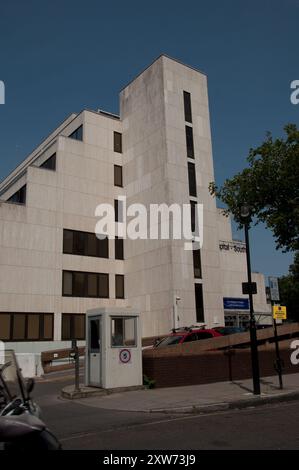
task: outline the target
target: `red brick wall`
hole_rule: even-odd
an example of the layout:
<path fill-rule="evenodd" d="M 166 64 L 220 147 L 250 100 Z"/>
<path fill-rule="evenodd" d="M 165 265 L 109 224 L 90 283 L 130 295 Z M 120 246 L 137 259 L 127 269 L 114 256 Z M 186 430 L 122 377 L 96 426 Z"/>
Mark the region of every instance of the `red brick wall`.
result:
<path fill-rule="evenodd" d="M 171 353 L 166 347 L 164 351 L 160 350 L 158 355 L 153 351 L 146 351 L 143 355 L 143 373 L 151 379 L 155 379 L 155 386 L 159 388 L 164 387 L 178 386 L 209 383 L 230 380 L 229 373 L 229 359 L 224 351 L 207 351 L 191 354 Z M 243 379 L 252 377 L 251 366 L 251 358 L 250 349 L 234 350 L 234 354 L 231 358 L 231 368 L 233 380 Z M 261 377 L 269 376 L 277 374 L 274 368 L 275 354 L 275 350 L 273 345 L 259 348 L 260 373 Z M 285 343 L 281 349 L 281 356 L 285 363 L 284 373 L 292 373 L 299 372 L 299 366 L 295 366 L 290 363 L 290 357 L 291 351 L 288 346 L 290 341 L 287 346 Z"/>

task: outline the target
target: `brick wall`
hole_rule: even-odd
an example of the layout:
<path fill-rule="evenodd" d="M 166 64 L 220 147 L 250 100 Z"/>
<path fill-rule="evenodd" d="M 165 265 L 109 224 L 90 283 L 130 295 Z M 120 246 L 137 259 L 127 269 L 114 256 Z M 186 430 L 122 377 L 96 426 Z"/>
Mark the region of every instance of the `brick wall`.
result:
<path fill-rule="evenodd" d="M 230 374 L 229 361 L 231 361 L 231 370 L 232 380 L 244 379 L 252 377 L 251 364 L 251 356 L 250 349 L 239 349 L 233 350 L 233 354 L 230 358 L 225 351 L 203 351 L 192 353 L 191 351 L 186 354 L 183 349 L 174 351 L 172 347 L 157 350 L 145 350 L 143 353 L 143 371 L 150 379 L 154 379 L 156 388 L 166 387 L 210 383 L 230 380 Z M 275 349 L 273 344 L 259 347 L 260 373 L 261 377 L 270 376 L 276 374 L 274 367 L 275 355 Z M 291 364 L 290 359 L 291 350 L 289 348 L 291 340 L 281 342 L 281 356 L 285 363 L 284 373 L 299 373 L 299 366 L 295 366 Z"/>

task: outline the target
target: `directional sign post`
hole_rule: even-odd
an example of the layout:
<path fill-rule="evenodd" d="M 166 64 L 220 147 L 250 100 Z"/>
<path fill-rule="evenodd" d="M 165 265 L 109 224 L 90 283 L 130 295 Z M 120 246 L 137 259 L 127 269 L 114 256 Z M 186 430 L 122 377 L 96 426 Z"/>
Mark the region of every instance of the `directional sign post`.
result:
<path fill-rule="evenodd" d="M 283 362 L 280 356 L 280 352 L 279 347 L 277 331 L 277 325 L 276 321 L 277 319 L 284 320 L 287 318 L 287 310 L 285 306 L 275 305 L 273 305 L 272 310 L 273 315 L 274 335 L 275 340 L 276 358 L 274 365 L 274 367 L 278 374 L 279 380 L 280 389 L 283 389 L 282 374 Z"/>

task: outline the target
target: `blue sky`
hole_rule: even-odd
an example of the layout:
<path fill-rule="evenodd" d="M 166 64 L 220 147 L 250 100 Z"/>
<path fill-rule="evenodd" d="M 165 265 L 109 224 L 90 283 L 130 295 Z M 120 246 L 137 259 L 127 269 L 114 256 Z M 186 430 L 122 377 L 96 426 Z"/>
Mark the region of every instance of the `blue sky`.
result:
<path fill-rule="evenodd" d="M 208 76 L 215 174 L 218 185 L 244 167 L 248 149 L 261 143 L 267 130 L 281 136 L 283 126 L 290 121 L 299 124 L 299 105 L 295 106 L 290 103 L 290 81 L 299 78 L 298 51 L 298 34 L 299 0 L 231 0 L 187 1 L 167 0 L 102 2 L 94 0 L 9 1 L 0 0 L 0 79 L 6 84 L 6 104 L 0 108 L 0 180 L 12 169 L 60 122 L 70 113 L 86 107 L 94 109 L 100 108 L 118 113 L 118 91 L 162 52 L 204 71 Z M 268 274 L 279 275 L 286 272 L 293 256 L 276 251 L 272 235 L 262 227 L 251 230 L 253 269 Z M 236 233 L 237 238 L 242 238 L 242 233 Z"/>

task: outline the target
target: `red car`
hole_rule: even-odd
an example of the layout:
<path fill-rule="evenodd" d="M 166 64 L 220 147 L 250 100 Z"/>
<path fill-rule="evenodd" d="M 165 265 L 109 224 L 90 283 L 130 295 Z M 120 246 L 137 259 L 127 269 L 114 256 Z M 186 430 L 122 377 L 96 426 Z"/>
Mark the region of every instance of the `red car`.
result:
<path fill-rule="evenodd" d="M 172 345 L 185 343 L 195 341 L 217 337 L 224 336 L 217 331 L 213 329 L 209 329 L 192 327 L 185 327 L 187 328 L 175 329 L 172 333 L 156 343 L 155 347 L 158 348 Z"/>

